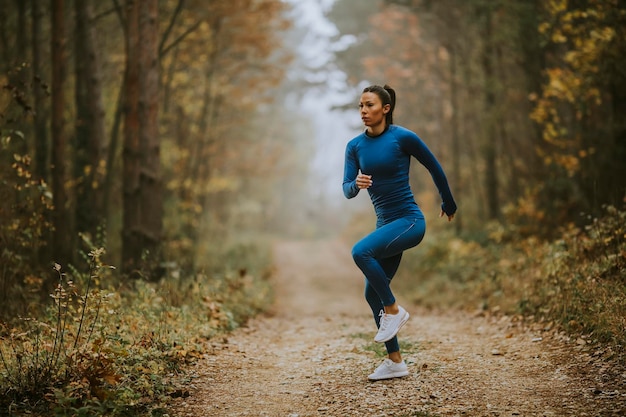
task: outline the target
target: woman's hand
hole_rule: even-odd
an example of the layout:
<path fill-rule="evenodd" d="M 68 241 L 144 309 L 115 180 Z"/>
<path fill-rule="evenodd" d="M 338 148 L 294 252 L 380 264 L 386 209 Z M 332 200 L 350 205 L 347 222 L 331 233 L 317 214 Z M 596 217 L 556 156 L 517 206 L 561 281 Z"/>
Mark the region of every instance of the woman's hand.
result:
<path fill-rule="evenodd" d="M 365 189 L 369 188 L 372 184 L 371 175 L 367 175 L 360 173 L 357 176 L 356 180 L 356 184 L 359 189 Z"/>
<path fill-rule="evenodd" d="M 447 215 L 448 219 L 448 220 L 450 223 L 453 219 L 455 215 L 453 214 L 451 215 Z M 446 213 L 442 210 L 440 213 L 440 217 L 444 217 L 445 214 L 446 216 Z"/>

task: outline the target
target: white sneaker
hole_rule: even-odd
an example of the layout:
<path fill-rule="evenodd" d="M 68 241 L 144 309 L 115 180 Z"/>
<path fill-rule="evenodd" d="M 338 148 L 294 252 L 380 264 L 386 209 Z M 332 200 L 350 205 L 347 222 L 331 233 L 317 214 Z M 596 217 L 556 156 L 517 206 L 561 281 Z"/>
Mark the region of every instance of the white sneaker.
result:
<path fill-rule="evenodd" d="M 399 305 L 399 311 L 396 315 L 389 314 L 382 312 L 379 328 L 378 332 L 374 340 L 377 342 L 385 342 L 393 338 L 397 334 L 400 329 L 409 319 L 409 315 L 407 311 Z"/>
<path fill-rule="evenodd" d="M 379 380 L 395 378 L 403 377 L 409 375 L 408 369 L 404 361 L 396 363 L 391 360 L 387 358 L 383 362 L 380 366 L 378 366 L 374 372 L 368 376 L 368 380 Z"/>

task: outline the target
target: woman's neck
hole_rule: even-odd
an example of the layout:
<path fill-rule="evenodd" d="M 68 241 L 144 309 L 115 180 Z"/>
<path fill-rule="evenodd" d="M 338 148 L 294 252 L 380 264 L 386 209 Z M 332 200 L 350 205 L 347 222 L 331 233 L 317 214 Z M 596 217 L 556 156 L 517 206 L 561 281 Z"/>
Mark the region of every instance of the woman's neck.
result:
<path fill-rule="evenodd" d="M 366 132 L 368 136 L 375 137 L 381 135 L 385 131 L 387 127 L 386 122 L 383 121 L 383 122 L 379 124 L 374 126 L 369 126 L 366 131 Z"/>

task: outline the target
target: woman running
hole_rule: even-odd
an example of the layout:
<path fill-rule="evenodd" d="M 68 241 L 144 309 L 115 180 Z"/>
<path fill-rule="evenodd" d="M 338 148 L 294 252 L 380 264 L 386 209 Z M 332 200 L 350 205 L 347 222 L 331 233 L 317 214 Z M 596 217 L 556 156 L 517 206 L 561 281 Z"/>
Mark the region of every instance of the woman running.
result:
<path fill-rule="evenodd" d="M 440 217 L 447 216 L 450 222 L 453 218 L 457 208 L 442 167 L 423 141 L 414 132 L 392 123 L 396 99 L 395 92 L 391 87 L 374 85 L 364 89 L 360 98 L 359 107 L 365 131 L 350 141 L 346 146 L 343 186 L 344 195 L 349 199 L 355 197 L 361 189 L 367 189 L 377 216 L 376 229 L 355 244 L 352 250 L 353 259 L 365 276 L 365 297 L 371 308 L 378 330 L 374 340 L 385 343 L 388 357 L 368 378 L 372 381 L 406 376 L 409 372 L 400 352 L 397 333 L 409 318 L 408 312 L 398 304 L 390 288 L 390 283 L 399 266 L 403 251 L 418 245 L 425 234 L 425 218 L 415 200 L 409 184 L 409 169 L 412 156 L 428 169 L 442 199 Z"/>

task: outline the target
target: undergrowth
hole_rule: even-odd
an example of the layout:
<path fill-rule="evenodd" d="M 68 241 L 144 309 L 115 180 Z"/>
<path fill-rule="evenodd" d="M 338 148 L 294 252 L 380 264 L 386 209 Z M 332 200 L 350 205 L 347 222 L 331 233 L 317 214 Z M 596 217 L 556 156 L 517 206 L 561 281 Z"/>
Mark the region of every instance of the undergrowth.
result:
<path fill-rule="evenodd" d="M 515 231 L 496 225 L 490 225 L 488 238 L 480 241 L 446 236 L 427 237 L 417 249 L 406 252 L 399 274 L 402 278 L 394 280 L 394 285 L 420 305 L 436 309 L 450 307 L 522 315 L 532 320 L 552 323 L 572 336 L 583 336 L 589 341 L 604 345 L 609 355 L 626 363 L 626 211 L 607 206 L 601 218 L 589 219 L 586 227 L 567 226 L 558 240 L 548 242 L 532 237 L 519 240 L 514 237 Z"/>
<path fill-rule="evenodd" d="M 234 328 L 262 309 L 270 297 L 269 285 L 261 265 L 269 265 L 269 255 L 256 246 L 236 249 L 224 249 L 223 260 L 246 253 L 247 259 L 256 266 L 253 271 L 244 266 L 238 269 L 184 277 L 177 271 L 169 271 L 168 276 L 158 283 L 139 280 L 121 283 L 114 276 L 115 270 L 102 263 L 103 249 L 94 250 L 89 254 L 90 268 L 89 274 L 65 273 L 60 265 L 54 265 L 59 281 L 49 306 L 42 317 L 27 317 L 0 326 L 0 415 L 71 416 L 122 416 L 163 415 L 170 400 L 174 397 L 188 395 L 185 386 L 188 382 L 184 367 L 204 355 L 206 341 Z"/>

